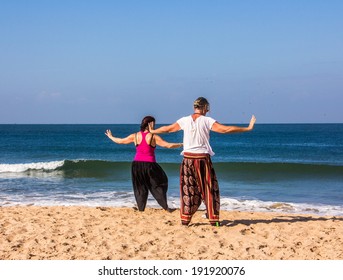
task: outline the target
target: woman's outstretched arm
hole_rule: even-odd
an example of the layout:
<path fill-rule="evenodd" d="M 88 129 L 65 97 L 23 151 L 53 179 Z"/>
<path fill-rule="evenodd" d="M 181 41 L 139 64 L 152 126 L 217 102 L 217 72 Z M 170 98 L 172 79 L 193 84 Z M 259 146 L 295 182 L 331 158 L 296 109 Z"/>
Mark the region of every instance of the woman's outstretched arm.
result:
<path fill-rule="evenodd" d="M 158 135 L 154 135 L 154 137 L 156 144 L 157 145 L 164 148 L 179 148 L 183 146 L 183 143 L 171 143 L 166 141 L 159 136 Z"/>
<path fill-rule="evenodd" d="M 134 134 L 132 134 L 124 138 L 120 138 L 116 137 L 113 136 L 111 130 L 107 129 L 109 130 L 106 130 L 105 135 L 114 142 L 118 144 L 128 144 L 134 142 Z"/>

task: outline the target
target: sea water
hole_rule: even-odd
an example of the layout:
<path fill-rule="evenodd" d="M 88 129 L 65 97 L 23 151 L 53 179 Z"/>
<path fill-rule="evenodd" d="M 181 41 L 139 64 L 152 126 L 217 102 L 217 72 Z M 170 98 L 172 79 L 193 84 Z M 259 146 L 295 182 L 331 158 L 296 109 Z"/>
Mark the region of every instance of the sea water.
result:
<path fill-rule="evenodd" d="M 302 213 L 326 215 L 343 215 L 343 124 L 256 124 L 254 130 L 248 133 L 230 134 L 220 134 L 211 132 L 211 145 L 215 153 L 212 159 L 219 183 L 221 198 L 221 209 L 226 210 L 280 212 L 291 213 Z M 0 206 L 27 205 L 69 205 L 131 207 L 135 206 L 131 180 L 131 162 L 135 153 L 134 145 L 117 145 L 107 138 L 104 133 L 109 128 L 116 137 L 124 137 L 139 130 L 139 124 L 114 124 L 112 125 L 0 125 Z M 156 152 L 157 160 L 169 177 L 168 203 L 170 207 L 179 207 L 179 168 L 182 160 L 181 149 L 166 149 L 157 147 Z M 182 142 L 182 131 L 161 136 L 169 142 Z M 147 207 L 160 207 L 150 195 Z"/>

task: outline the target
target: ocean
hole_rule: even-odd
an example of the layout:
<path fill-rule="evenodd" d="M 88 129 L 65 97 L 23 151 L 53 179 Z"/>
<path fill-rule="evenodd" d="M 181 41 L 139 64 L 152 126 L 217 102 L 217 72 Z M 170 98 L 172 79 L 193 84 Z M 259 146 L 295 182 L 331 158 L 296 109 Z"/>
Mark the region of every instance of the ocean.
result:
<path fill-rule="evenodd" d="M 256 124 L 252 132 L 237 134 L 223 134 L 211 133 L 211 144 L 215 154 L 212 158 L 221 191 L 221 210 L 255 211 L 343 216 L 343 124 Z M 29 205 L 49 206 L 66 205 L 125 207 L 134 207 L 135 203 L 131 182 L 131 164 L 135 151 L 134 145 L 117 145 L 107 138 L 104 133 L 106 129 L 111 129 L 114 136 L 124 137 L 139 130 L 139 124 L 78 125 L 0 125 L 0 206 Z M 182 158 L 180 149 L 166 149 L 158 147 L 156 151 L 157 160 L 167 173 L 169 180 L 168 201 L 170 207 L 179 208 L 179 169 Z M 160 135 L 169 142 L 182 142 L 182 132 Z M 158 205 L 150 195 L 147 207 L 158 208 Z"/>

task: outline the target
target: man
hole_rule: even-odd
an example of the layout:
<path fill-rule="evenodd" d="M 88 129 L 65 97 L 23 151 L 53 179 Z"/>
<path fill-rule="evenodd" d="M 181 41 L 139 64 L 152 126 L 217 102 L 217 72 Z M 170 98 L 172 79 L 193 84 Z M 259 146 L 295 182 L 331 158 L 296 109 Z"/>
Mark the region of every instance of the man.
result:
<path fill-rule="evenodd" d="M 215 172 L 211 160 L 211 158 L 214 154 L 210 145 L 210 131 L 221 133 L 234 133 L 251 131 L 254 127 L 256 120 L 255 116 L 252 116 L 248 127 L 229 126 L 221 124 L 214 119 L 205 115 L 209 112 L 210 105 L 206 98 L 200 97 L 194 101 L 194 114 L 181 118 L 171 125 L 163 126 L 157 129 L 150 128 L 150 132 L 155 134 L 175 132 L 182 129 L 184 131 L 183 138 L 183 152 L 182 150 L 183 159 L 180 170 L 180 209 L 181 221 L 183 225 L 188 225 L 193 215 L 204 200 L 207 212 L 207 216 L 211 225 L 216 226 L 220 226 L 219 219 L 220 201 L 219 188 Z"/>

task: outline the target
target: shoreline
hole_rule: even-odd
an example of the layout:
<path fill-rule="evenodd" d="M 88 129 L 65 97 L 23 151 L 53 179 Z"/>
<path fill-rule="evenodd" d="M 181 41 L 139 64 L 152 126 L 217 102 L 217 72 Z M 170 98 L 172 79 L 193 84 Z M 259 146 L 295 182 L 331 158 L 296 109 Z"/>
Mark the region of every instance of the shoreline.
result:
<path fill-rule="evenodd" d="M 170 214 L 162 209 L 148 208 L 143 213 L 131 208 L 71 206 L 0 206 L 0 260 L 7 260 L 343 260 L 343 217 L 297 214 L 261 212 L 221 211 L 220 218 L 222 227 L 211 227 L 207 219 L 202 217 L 204 210 L 196 212 L 189 227 L 181 226 L 178 208 Z"/>

